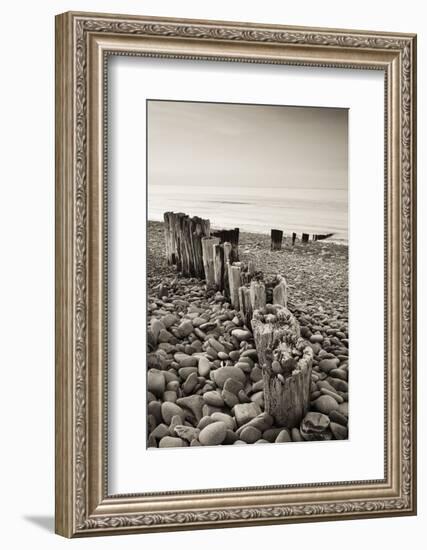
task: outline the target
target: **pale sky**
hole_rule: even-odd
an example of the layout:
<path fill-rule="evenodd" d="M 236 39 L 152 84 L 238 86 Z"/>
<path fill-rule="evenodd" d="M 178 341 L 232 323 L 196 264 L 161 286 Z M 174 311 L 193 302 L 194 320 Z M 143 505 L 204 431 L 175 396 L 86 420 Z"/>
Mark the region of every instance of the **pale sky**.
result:
<path fill-rule="evenodd" d="M 184 181 L 189 185 L 205 186 L 222 185 L 253 187 L 265 186 L 280 189 L 281 187 L 319 190 L 326 189 L 343 191 L 347 189 L 348 151 L 348 111 L 343 109 L 182 102 L 149 100 L 148 105 L 148 185 L 182 185 Z"/>

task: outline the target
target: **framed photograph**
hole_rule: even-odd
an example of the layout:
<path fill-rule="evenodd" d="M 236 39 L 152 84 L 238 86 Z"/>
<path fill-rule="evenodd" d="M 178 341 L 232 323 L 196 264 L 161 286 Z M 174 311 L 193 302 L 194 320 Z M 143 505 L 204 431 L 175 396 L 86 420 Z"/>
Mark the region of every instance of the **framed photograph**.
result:
<path fill-rule="evenodd" d="M 68 537 L 406 515 L 416 514 L 416 344 L 415 321 L 416 36 L 410 34 L 306 28 L 69 12 L 56 17 L 56 533 Z"/>

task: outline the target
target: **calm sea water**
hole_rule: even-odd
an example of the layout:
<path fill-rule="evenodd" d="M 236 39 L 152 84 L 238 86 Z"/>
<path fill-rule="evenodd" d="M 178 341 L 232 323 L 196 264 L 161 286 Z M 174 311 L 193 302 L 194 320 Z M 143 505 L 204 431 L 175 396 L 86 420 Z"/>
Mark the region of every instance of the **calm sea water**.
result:
<path fill-rule="evenodd" d="M 287 233 L 334 233 L 332 240 L 348 242 L 348 203 L 347 190 L 327 189 L 270 188 L 265 186 L 255 188 L 216 186 L 205 187 L 188 185 L 178 187 L 171 185 L 149 186 L 148 199 L 148 220 L 163 221 L 163 213 L 167 211 L 184 212 L 192 216 L 196 215 L 201 217 L 210 219 L 212 227 L 231 228 L 238 227 L 243 231 L 269 234 L 271 229 L 280 229 Z"/>

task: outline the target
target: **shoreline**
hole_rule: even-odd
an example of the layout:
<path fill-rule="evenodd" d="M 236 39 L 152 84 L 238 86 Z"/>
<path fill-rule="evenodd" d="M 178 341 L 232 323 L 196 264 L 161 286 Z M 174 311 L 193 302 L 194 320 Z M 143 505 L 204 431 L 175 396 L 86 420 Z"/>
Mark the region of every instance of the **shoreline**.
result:
<path fill-rule="evenodd" d="M 251 230 L 243 228 L 240 228 L 240 234 L 258 235 L 264 237 L 270 238 L 270 233 L 271 229 L 278 229 L 283 231 L 283 236 L 284 240 L 292 238 L 292 233 L 278 227 L 275 227 L 264 231 L 260 230 Z M 322 240 L 314 241 L 310 240 L 308 244 L 325 244 L 330 243 L 335 245 L 339 245 L 348 248 L 349 246 L 348 239 L 337 239 L 333 237 Z M 229 224 L 223 225 L 213 225 L 211 226 L 211 230 L 214 231 L 225 229 L 234 229 L 235 226 Z M 147 219 L 147 226 L 150 224 L 164 224 L 164 220 L 155 220 Z M 297 233 L 297 242 L 301 243 L 301 233 Z M 326 234 L 329 232 L 325 230 L 317 234 Z"/>

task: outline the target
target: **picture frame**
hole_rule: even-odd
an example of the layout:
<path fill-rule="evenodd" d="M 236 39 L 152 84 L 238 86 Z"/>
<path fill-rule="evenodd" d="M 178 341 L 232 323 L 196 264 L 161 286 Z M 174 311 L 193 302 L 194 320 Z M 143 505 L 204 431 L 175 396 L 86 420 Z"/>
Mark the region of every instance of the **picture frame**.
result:
<path fill-rule="evenodd" d="M 247 23 L 187 20 L 119 15 L 69 12 L 56 16 L 56 429 L 56 450 L 55 531 L 62 536 L 73 537 L 302 522 L 412 515 L 416 514 L 416 35 L 408 34 L 294 27 Z M 110 494 L 108 490 L 108 405 L 107 270 L 108 258 L 106 209 L 108 134 L 106 129 L 108 88 L 107 61 L 110 56 L 131 56 L 257 64 L 381 71 L 384 75 L 385 264 L 385 374 L 384 478 L 356 481 L 182 491 L 152 493 Z"/>

